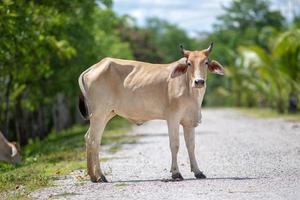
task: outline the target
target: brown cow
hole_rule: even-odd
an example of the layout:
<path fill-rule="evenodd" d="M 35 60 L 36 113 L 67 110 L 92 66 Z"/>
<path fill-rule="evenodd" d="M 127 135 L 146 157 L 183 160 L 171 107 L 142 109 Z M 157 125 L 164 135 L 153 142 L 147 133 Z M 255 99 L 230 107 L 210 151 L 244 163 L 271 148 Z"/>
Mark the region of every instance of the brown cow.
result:
<path fill-rule="evenodd" d="M 0 133 L 0 161 L 3 161 L 14 164 L 18 163 L 21 161 L 21 157 L 20 152 L 16 145 L 16 143 L 12 143 L 7 141 L 7 140 L 1 132 Z"/>
<path fill-rule="evenodd" d="M 187 147 L 190 160 L 191 170 L 194 174 L 196 178 L 206 178 L 204 174 L 199 170 L 194 152 L 195 144 L 195 135 L 194 128 L 200 123 L 201 117 L 201 106 L 205 91 L 206 85 L 207 69 L 212 72 L 222 75 L 224 74 L 224 69 L 217 61 L 209 60 L 208 56 L 212 49 L 213 43 L 207 49 L 199 51 L 190 51 L 186 50 L 181 46 L 182 53 L 184 57 L 179 60 L 169 64 L 155 64 L 136 61 L 111 58 L 105 58 L 82 73 L 79 78 L 79 84 L 82 95 L 80 96 L 79 107 L 82 115 L 90 121 L 90 127 L 85 136 L 86 144 L 88 173 L 92 182 L 108 182 L 101 171 L 98 154 L 103 131 L 108 121 L 116 115 L 121 116 L 139 124 L 149 120 L 160 119 L 167 121 L 172 159 L 171 171 L 173 180 L 182 180 L 183 178 L 179 171 L 177 163 L 177 156 L 179 145 L 179 124 L 183 126 L 186 145 Z"/>

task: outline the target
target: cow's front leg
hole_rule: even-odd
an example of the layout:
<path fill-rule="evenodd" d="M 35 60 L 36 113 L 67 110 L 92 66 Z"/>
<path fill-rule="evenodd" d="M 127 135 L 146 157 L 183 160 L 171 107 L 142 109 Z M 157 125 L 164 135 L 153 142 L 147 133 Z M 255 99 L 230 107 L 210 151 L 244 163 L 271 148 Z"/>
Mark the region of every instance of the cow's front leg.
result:
<path fill-rule="evenodd" d="M 88 131 L 85 136 L 86 143 L 87 161 L 87 165 L 88 175 L 89 175 L 92 182 L 107 182 L 107 181 L 101 170 L 100 165 L 99 156 L 99 152 L 102 135 L 106 124 L 105 122 L 105 118 L 102 116 L 99 117 L 95 115 L 91 117 L 90 122 L 90 127 Z"/>
<path fill-rule="evenodd" d="M 172 178 L 175 180 L 183 180 L 183 178 L 179 171 L 177 160 L 177 156 L 179 147 L 179 122 L 176 120 L 168 120 L 168 125 L 169 139 L 171 152 L 172 160 L 171 168 L 170 172 L 172 173 Z"/>
<path fill-rule="evenodd" d="M 194 174 L 197 179 L 202 179 L 207 177 L 199 170 L 197 162 L 195 156 L 195 128 L 193 127 L 185 127 L 184 125 L 184 135 L 185 141 L 189 156 L 190 161 L 191 171 L 195 173 Z"/>

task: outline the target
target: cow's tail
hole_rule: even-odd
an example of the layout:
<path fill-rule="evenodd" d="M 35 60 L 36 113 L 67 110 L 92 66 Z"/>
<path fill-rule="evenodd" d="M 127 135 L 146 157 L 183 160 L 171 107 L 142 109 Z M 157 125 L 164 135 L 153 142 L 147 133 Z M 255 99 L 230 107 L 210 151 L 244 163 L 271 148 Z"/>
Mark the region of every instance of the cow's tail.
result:
<path fill-rule="evenodd" d="M 84 79 L 84 75 L 86 72 L 85 70 L 80 76 L 78 80 L 80 89 L 79 101 L 78 102 L 78 107 L 81 114 L 84 119 L 85 120 L 89 120 L 91 116 L 91 114 L 89 112 L 88 104 L 87 95 L 85 87 Z"/>

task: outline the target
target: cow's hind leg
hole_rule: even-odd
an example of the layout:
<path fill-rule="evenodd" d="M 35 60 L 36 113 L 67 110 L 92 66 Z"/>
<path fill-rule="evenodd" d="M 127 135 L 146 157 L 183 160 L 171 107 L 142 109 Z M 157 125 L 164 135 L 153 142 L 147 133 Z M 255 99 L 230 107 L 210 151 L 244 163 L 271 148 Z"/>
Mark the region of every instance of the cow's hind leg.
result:
<path fill-rule="evenodd" d="M 86 145 L 87 159 L 87 167 L 88 173 L 92 182 L 107 182 L 107 180 L 103 174 L 100 167 L 99 153 L 102 136 L 104 130 L 107 122 L 115 115 L 111 113 L 104 113 L 106 114 L 100 113 L 101 114 L 93 113 L 93 115 L 90 119 L 90 127 L 88 131 L 85 136 Z"/>
<path fill-rule="evenodd" d="M 199 170 L 197 162 L 195 156 L 195 151 L 194 153 L 195 147 L 195 128 L 193 127 L 185 127 L 184 125 L 184 135 L 185 141 L 189 156 L 190 161 L 191 171 L 195 173 L 194 174 L 197 179 L 202 179 L 207 177 Z"/>
<path fill-rule="evenodd" d="M 179 122 L 176 120 L 172 119 L 167 121 L 168 125 L 169 139 L 171 152 L 172 158 L 171 170 L 170 170 L 172 174 L 172 178 L 175 180 L 183 180 L 183 178 L 179 171 L 177 160 L 177 156 L 179 147 Z"/>

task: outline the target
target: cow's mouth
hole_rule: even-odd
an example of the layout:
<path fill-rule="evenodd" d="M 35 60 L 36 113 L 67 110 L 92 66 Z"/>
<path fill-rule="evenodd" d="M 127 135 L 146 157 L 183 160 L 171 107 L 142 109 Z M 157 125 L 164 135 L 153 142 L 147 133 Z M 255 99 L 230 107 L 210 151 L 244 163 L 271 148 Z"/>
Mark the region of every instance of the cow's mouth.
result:
<path fill-rule="evenodd" d="M 196 85 L 194 86 L 193 87 L 193 88 L 200 89 L 204 88 L 206 86 L 204 85 Z"/>

